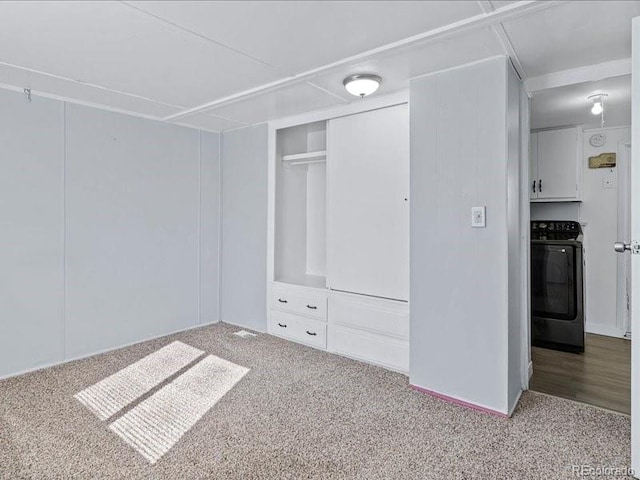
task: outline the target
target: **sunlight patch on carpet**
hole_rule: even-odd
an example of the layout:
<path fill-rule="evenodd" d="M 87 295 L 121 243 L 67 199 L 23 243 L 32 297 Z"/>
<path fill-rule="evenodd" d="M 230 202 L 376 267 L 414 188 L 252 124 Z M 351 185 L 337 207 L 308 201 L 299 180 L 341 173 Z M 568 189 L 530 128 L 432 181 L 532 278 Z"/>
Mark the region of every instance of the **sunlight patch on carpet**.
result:
<path fill-rule="evenodd" d="M 256 334 L 249 332 L 245 330 L 242 330 L 235 332 L 232 334 L 243 338 L 249 338 L 254 337 L 257 335 Z"/>
<path fill-rule="evenodd" d="M 178 442 L 181 437 L 187 432 L 250 370 L 210 354 L 187 371 L 112 423 L 109 428 L 150 462 L 154 464 Z"/>
<path fill-rule="evenodd" d="M 175 341 L 112 375 L 76 394 L 75 398 L 102 420 L 106 420 L 131 403 L 200 357 L 204 352 L 181 342 Z"/>

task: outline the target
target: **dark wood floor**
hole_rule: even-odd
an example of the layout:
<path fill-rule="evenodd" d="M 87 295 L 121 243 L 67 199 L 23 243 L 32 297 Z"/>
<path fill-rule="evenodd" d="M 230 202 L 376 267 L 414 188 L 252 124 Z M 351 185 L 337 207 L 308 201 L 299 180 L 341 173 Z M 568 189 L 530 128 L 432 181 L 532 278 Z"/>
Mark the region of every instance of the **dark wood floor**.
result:
<path fill-rule="evenodd" d="M 630 394 L 631 386 L 631 342 L 628 340 L 591 334 L 587 334 L 584 354 L 578 354 L 563 352 L 536 347 L 532 347 L 533 375 L 530 382 L 530 389 L 536 391 L 581 402 L 624 413 L 630 414 L 631 402 Z"/>

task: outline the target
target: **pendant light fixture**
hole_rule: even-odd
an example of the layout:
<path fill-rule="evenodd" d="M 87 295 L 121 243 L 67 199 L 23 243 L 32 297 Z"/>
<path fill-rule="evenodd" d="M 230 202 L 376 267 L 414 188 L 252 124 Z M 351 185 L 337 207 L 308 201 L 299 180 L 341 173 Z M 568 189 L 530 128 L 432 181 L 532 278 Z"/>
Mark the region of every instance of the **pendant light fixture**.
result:
<path fill-rule="evenodd" d="M 593 102 L 591 110 L 592 115 L 601 115 L 601 127 L 604 127 L 605 122 L 604 121 L 604 99 L 609 96 L 605 93 L 601 93 L 589 96 L 588 99 Z"/>
<path fill-rule="evenodd" d="M 373 74 L 355 74 L 347 77 L 343 80 L 343 84 L 346 90 L 351 94 L 363 98 L 375 92 L 379 87 L 382 82 L 382 78 L 380 76 Z"/>

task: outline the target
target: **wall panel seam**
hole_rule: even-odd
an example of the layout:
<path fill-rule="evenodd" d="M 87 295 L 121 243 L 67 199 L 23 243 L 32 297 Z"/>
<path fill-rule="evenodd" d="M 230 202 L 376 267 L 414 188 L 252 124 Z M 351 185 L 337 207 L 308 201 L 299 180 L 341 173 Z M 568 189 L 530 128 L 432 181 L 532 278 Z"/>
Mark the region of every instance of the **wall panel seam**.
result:
<path fill-rule="evenodd" d="M 67 302 L 67 197 L 66 193 L 67 187 L 67 129 L 67 121 L 66 102 L 62 102 L 62 313 L 61 331 L 62 361 L 66 360 L 67 356 L 66 345 Z"/>
<path fill-rule="evenodd" d="M 223 177 L 224 133 L 219 133 L 218 150 L 218 233 L 218 270 L 217 274 L 218 278 L 218 302 L 217 309 L 218 317 L 217 321 L 222 322 L 222 305 L 223 299 L 222 290 L 223 274 L 222 276 L 223 262 L 223 219 L 224 215 L 223 206 Z"/>
<path fill-rule="evenodd" d="M 197 309 L 198 315 L 198 325 L 202 325 L 202 131 L 198 129 L 198 217 L 197 224 L 198 232 L 197 265 L 198 305 Z"/>

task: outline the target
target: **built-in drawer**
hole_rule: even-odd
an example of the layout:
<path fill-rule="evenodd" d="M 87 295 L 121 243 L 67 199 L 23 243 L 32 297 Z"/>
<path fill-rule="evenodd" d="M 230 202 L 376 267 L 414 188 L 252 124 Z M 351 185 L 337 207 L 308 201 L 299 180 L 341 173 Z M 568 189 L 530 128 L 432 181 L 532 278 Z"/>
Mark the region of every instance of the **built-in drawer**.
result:
<path fill-rule="evenodd" d="M 324 322 L 283 312 L 271 310 L 269 317 L 269 333 L 291 340 L 321 349 L 326 349 L 326 342 L 327 324 Z"/>
<path fill-rule="evenodd" d="M 329 325 L 329 351 L 335 353 L 381 366 L 407 374 L 409 370 L 409 341 L 338 325 Z"/>
<path fill-rule="evenodd" d="M 316 289 L 302 287 L 278 285 L 273 284 L 271 291 L 270 305 L 272 309 L 325 321 L 327 317 L 327 293 Z"/>
<path fill-rule="evenodd" d="M 329 316 L 331 324 L 363 330 L 404 340 L 409 340 L 409 305 L 405 302 L 382 299 L 360 295 L 337 292 L 331 291 L 329 298 Z"/>

